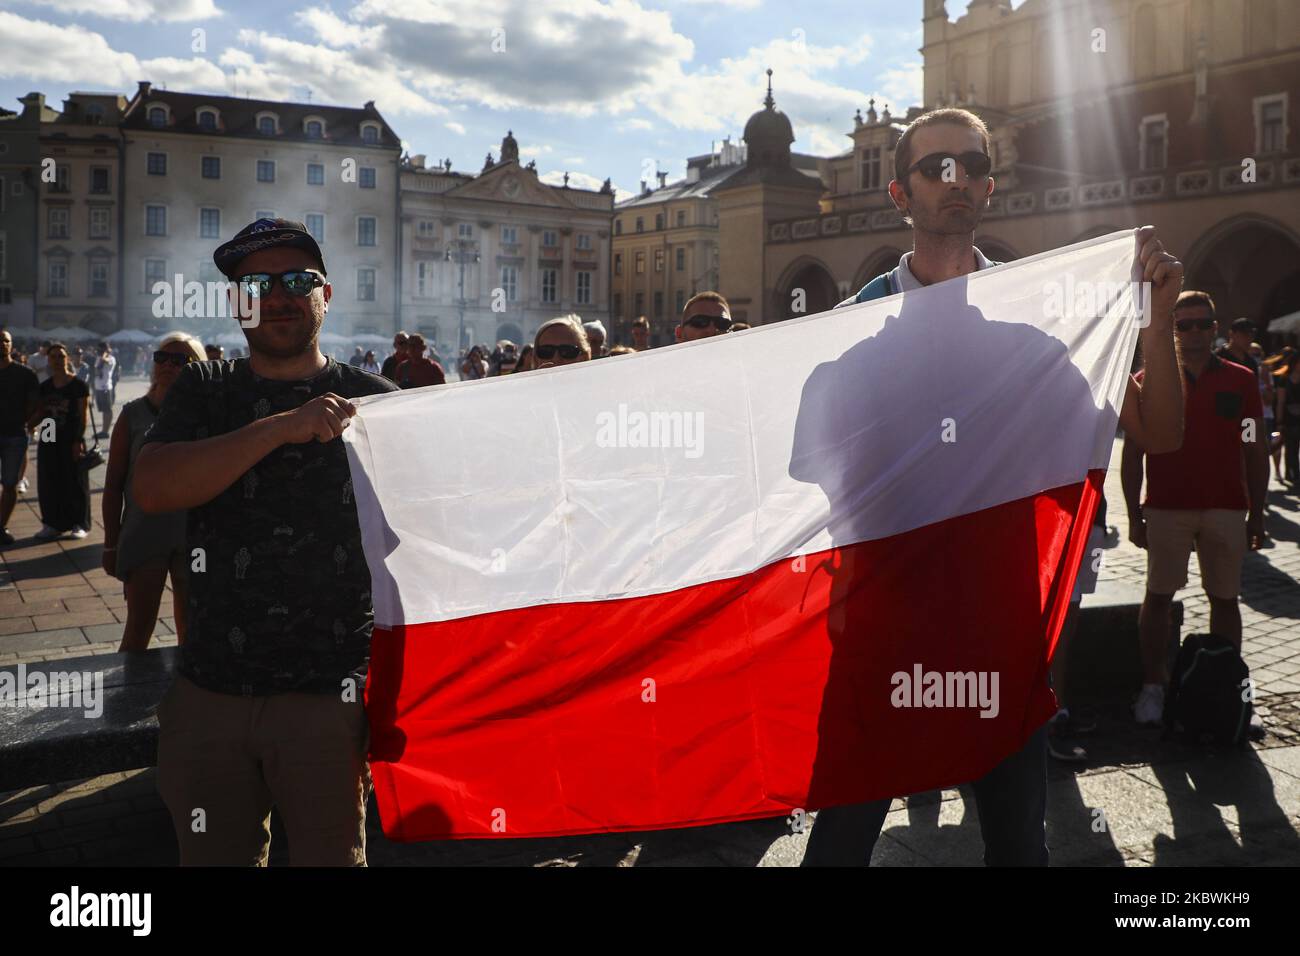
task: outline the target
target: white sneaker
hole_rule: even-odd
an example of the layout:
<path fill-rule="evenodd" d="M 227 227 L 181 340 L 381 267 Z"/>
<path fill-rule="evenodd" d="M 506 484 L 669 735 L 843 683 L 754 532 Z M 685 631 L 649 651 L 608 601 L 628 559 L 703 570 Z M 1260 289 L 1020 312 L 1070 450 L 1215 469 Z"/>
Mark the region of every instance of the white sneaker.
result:
<path fill-rule="evenodd" d="M 16 485 L 16 490 L 19 495 L 25 495 L 28 491 L 28 482 L 26 478 L 22 478 Z"/>
<path fill-rule="evenodd" d="M 59 538 L 61 533 L 47 525 L 43 524 L 40 530 L 33 535 L 34 539 L 42 541 L 51 540 Z"/>
<path fill-rule="evenodd" d="M 1147 725 L 1158 725 L 1162 723 L 1165 691 L 1163 686 L 1159 684 L 1144 684 L 1134 708 L 1134 715 L 1137 723 Z"/>
<path fill-rule="evenodd" d="M 68 532 L 68 537 L 79 540 L 87 537 L 88 531 L 83 528 L 77 527 Z"/>

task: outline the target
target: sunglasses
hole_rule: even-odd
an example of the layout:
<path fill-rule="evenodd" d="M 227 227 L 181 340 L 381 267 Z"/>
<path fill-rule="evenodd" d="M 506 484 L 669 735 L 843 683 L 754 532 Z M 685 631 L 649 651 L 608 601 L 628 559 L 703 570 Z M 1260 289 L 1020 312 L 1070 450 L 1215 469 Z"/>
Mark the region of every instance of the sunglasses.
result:
<path fill-rule="evenodd" d="M 155 363 L 160 365 L 167 364 L 171 364 L 180 367 L 184 366 L 193 360 L 192 356 L 182 353 L 176 353 L 161 350 L 153 352 L 153 359 Z"/>
<path fill-rule="evenodd" d="M 725 315 L 714 316 L 706 315 L 694 315 L 684 323 L 694 329 L 705 329 L 711 327 L 723 332 L 727 331 L 733 323 L 730 317 Z"/>
<path fill-rule="evenodd" d="M 540 345 L 535 348 L 535 355 L 542 360 L 550 360 L 557 355 L 569 361 L 576 358 L 583 352 L 579 346 L 567 345 Z"/>
<path fill-rule="evenodd" d="M 262 273 L 247 274 L 238 278 L 243 292 L 251 298 L 264 298 L 269 295 L 274 282 L 278 280 L 282 288 L 291 295 L 301 297 L 310 295 L 314 289 L 325 284 L 325 278 L 318 273 L 309 271 L 288 271 L 277 275 Z"/>
<path fill-rule="evenodd" d="M 1178 332 L 1188 332 L 1194 329 L 1201 331 L 1207 331 L 1213 329 L 1216 323 L 1215 319 L 1209 318 L 1200 318 L 1198 319 L 1180 319 L 1175 321 L 1175 326 Z"/>
<path fill-rule="evenodd" d="M 906 176 L 917 170 L 927 179 L 934 181 L 940 181 L 949 167 L 947 162 L 951 160 L 961 165 L 969 178 L 978 179 L 986 177 L 991 169 L 991 159 L 986 153 L 975 151 L 971 151 L 960 154 L 954 154 L 943 152 L 930 154 L 913 164 L 906 172 Z"/>

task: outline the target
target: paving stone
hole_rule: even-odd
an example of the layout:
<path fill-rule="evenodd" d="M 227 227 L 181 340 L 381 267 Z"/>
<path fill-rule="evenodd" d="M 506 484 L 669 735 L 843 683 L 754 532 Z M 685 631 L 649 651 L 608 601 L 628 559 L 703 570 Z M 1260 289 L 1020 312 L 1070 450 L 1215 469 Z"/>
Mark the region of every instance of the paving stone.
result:
<path fill-rule="evenodd" d="M 82 646 L 86 643 L 86 637 L 79 628 L 64 628 L 55 630 L 37 631 L 25 634 L 13 634 L 0 637 L 0 647 L 11 652 L 20 652 L 48 649 L 52 650 L 60 648 Z"/>

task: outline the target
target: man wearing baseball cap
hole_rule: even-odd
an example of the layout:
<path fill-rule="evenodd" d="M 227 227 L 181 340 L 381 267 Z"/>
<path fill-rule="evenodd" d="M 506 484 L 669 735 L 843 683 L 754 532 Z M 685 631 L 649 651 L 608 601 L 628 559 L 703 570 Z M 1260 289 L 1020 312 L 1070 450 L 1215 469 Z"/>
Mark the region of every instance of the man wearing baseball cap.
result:
<path fill-rule="evenodd" d="M 370 587 L 342 435 L 356 409 L 350 398 L 397 390 L 391 382 L 321 354 L 318 338 L 332 293 L 319 247 L 301 223 L 264 217 L 215 250 L 214 262 L 239 289 L 237 312 L 255 303 L 253 315 L 238 315 L 249 347 L 247 359 L 190 363 L 169 390 L 134 468 L 133 496 L 145 513 L 188 509 L 188 545 L 191 562 L 190 623 L 175 679 L 159 706 L 159 789 L 172 815 L 183 865 L 266 865 L 272 805 L 281 813 L 294 865 L 365 865 L 364 815 L 369 783 L 365 760 L 369 733 L 361 699 L 373 620 Z"/>

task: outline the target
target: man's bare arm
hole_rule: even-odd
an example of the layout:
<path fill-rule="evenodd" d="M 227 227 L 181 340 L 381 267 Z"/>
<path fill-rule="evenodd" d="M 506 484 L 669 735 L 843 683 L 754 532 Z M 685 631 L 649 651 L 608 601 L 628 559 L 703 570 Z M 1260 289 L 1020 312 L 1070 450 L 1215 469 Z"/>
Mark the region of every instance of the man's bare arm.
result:
<path fill-rule="evenodd" d="M 312 400 L 296 410 L 261 419 L 230 433 L 201 440 L 165 443 L 153 442 L 143 447 L 135 465 L 132 489 L 134 499 L 143 512 L 154 513 L 183 510 L 205 504 L 223 492 L 268 454 L 283 444 L 332 440 L 342 434 L 357 409 L 349 401 L 331 393 Z"/>
<path fill-rule="evenodd" d="M 1175 452 L 1182 444 L 1184 407 L 1182 374 L 1173 339 L 1173 307 L 1182 288 L 1183 265 L 1176 258 L 1163 250 L 1153 227 L 1148 226 L 1138 230 L 1138 263 L 1142 270 L 1142 281 L 1149 283 L 1151 322 L 1140 332 L 1144 369 L 1143 381 L 1140 386 L 1130 378 L 1120 412 L 1120 423 L 1127 439 L 1133 440 L 1148 454 Z"/>
<path fill-rule="evenodd" d="M 1123 447 L 1121 463 L 1121 483 L 1127 511 L 1130 533 L 1130 540 L 1139 547 L 1146 548 L 1145 526 L 1141 514 L 1140 500 L 1143 478 L 1144 452 L 1140 445 L 1130 437 L 1126 437 Z"/>

